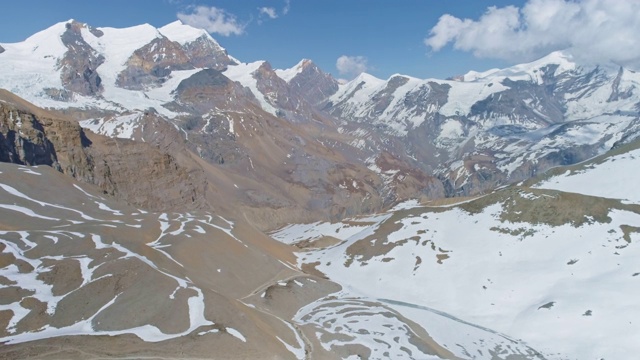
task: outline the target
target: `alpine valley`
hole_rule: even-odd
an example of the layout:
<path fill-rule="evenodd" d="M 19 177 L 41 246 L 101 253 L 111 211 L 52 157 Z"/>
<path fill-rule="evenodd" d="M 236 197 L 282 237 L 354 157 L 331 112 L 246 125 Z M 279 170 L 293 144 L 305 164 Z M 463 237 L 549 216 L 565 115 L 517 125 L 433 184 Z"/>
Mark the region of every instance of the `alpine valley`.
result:
<path fill-rule="evenodd" d="M 290 69 L 273 69 L 267 61 L 245 63 L 233 57 L 206 32 L 176 21 L 163 27 L 97 28 L 71 19 L 54 25 L 19 43 L 0 43 L 0 358 L 95 359 L 244 359 L 635 359 L 640 351 L 640 247 L 640 195 L 636 182 L 640 174 L 640 73 L 612 64 L 578 64 L 567 51 L 554 52 L 534 62 L 446 79 L 420 79 L 398 74 L 384 80 L 365 73 L 343 84 L 305 58 Z"/>

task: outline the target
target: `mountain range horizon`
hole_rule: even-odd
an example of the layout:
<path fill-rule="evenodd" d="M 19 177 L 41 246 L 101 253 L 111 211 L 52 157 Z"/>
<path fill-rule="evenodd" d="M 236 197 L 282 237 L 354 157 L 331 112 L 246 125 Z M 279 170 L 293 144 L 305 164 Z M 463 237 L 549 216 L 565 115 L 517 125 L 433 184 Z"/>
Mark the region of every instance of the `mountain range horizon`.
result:
<path fill-rule="evenodd" d="M 640 138 L 640 73 L 612 63 L 581 63 L 567 51 L 554 51 L 532 62 L 480 72 L 472 71 L 447 79 L 421 79 L 396 73 L 382 80 L 364 71 L 348 82 L 338 80 L 305 57 L 289 69 L 275 69 L 266 61 L 243 63 L 221 46 L 209 33 L 178 20 L 158 28 L 147 24 L 126 28 L 94 27 L 71 19 L 54 25 L 18 43 L 0 43 L 0 286 L 0 355 L 7 358 L 280 358 L 545 359 L 632 358 L 640 328 L 632 319 L 640 310 L 635 303 L 640 205 L 634 183 Z"/>

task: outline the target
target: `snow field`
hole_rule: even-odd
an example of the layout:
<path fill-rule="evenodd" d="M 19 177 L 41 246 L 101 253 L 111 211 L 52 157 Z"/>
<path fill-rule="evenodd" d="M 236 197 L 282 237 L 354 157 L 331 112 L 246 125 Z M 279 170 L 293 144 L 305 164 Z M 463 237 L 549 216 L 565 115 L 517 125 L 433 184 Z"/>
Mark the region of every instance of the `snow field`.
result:
<path fill-rule="evenodd" d="M 386 219 L 345 236 L 335 230 L 340 224 L 320 224 L 289 226 L 273 236 L 286 242 L 298 241 L 308 236 L 330 235 L 342 239 L 342 243 L 326 249 L 299 253 L 299 264 L 320 262 L 317 268 L 332 279 L 365 296 L 406 303 L 437 310 L 463 320 L 526 341 L 530 346 L 547 354 L 559 354 L 572 358 L 627 358 L 640 350 L 633 339 L 640 336 L 640 309 L 634 302 L 640 294 L 636 285 L 640 271 L 636 261 L 640 251 L 636 244 L 640 239 L 637 233 L 629 233 L 630 243 L 625 240 L 624 225 L 640 226 L 640 215 L 622 210 L 612 210 L 609 215 L 612 219 L 611 223 L 590 222 L 576 228 L 569 224 L 555 227 L 543 224 L 503 222 L 499 220 L 504 204 L 497 203 L 487 207 L 480 214 L 471 214 L 457 207 L 435 212 L 426 209 L 422 212 L 412 209 L 411 214 L 399 220 L 400 229 L 379 237 L 375 236 Z M 396 244 L 390 250 L 369 259 L 362 254 L 350 254 L 350 246 L 368 237 L 382 240 L 382 244 Z M 456 334 L 434 324 L 426 329 L 444 344 L 455 344 L 459 340 Z M 534 199 L 536 195 L 524 193 L 521 197 Z"/>

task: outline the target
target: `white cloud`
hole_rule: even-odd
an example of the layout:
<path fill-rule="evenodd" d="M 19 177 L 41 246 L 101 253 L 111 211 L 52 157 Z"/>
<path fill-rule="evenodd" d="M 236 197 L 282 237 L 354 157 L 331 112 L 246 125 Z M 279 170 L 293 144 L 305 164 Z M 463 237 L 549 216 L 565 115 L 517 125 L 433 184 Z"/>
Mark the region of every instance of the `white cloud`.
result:
<path fill-rule="evenodd" d="M 522 8 L 510 6 L 500 8 L 491 7 L 477 20 L 457 18 L 448 14 L 442 16 L 424 41 L 431 50 L 438 51 L 451 43 L 455 49 L 471 52 L 478 57 L 505 59 L 511 61 L 530 61 L 556 50 L 567 50 L 579 61 L 590 63 L 599 63 L 611 61 L 624 66 L 640 68 L 640 0 L 528 0 Z"/>
<path fill-rule="evenodd" d="M 341 75 L 356 76 L 363 72 L 367 71 L 368 68 L 369 70 L 367 58 L 362 56 L 350 56 L 342 55 L 337 59 L 336 63 L 336 67 Z"/>
<path fill-rule="evenodd" d="M 283 7 L 282 14 L 285 15 L 289 12 L 291 7 L 290 2 L 290 0 L 285 0 L 285 6 Z"/>
<path fill-rule="evenodd" d="M 278 18 L 278 15 L 274 7 L 262 7 L 258 9 L 261 16 L 263 15 L 267 16 L 272 19 L 274 19 Z"/>
<path fill-rule="evenodd" d="M 204 29 L 211 33 L 216 33 L 223 36 L 240 35 L 244 33 L 246 24 L 241 24 L 234 15 L 227 12 L 225 10 L 214 7 L 201 6 L 197 6 L 189 13 L 178 13 L 177 16 L 182 22 L 191 26 Z"/>

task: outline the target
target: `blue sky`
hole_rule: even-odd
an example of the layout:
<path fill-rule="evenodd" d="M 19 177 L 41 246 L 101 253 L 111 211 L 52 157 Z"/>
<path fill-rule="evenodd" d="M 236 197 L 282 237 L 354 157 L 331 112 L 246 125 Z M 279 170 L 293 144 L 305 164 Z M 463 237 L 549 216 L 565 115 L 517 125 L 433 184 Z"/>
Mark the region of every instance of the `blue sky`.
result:
<path fill-rule="evenodd" d="M 363 70 L 381 78 L 400 73 L 422 78 L 444 78 L 474 70 L 482 71 L 494 67 L 504 67 L 522 61 L 532 60 L 554 50 L 573 48 L 576 54 L 591 54 L 596 50 L 614 57 L 613 61 L 628 64 L 637 63 L 640 55 L 620 47 L 616 42 L 616 30 L 627 40 L 624 46 L 640 48 L 636 39 L 640 29 L 640 0 L 475 0 L 471 1 L 415 0 L 113 0 L 106 1 L 76 0 L 53 1 L 47 0 L 22 0 L 3 3 L 3 13 L 7 14 L 0 23 L 0 43 L 21 41 L 30 35 L 55 23 L 73 18 L 96 27 L 124 27 L 147 23 L 159 27 L 180 18 L 206 28 L 231 55 L 243 61 L 268 60 L 274 68 L 290 68 L 303 58 L 312 59 L 324 70 L 340 78 L 351 78 Z M 602 48 L 597 48 L 600 29 L 593 27 L 593 21 L 601 22 L 603 10 L 614 28 L 602 40 Z M 590 39 L 577 38 L 576 33 L 586 33 Z M 599 11 L 598 18 L 589 14 Z"/>

